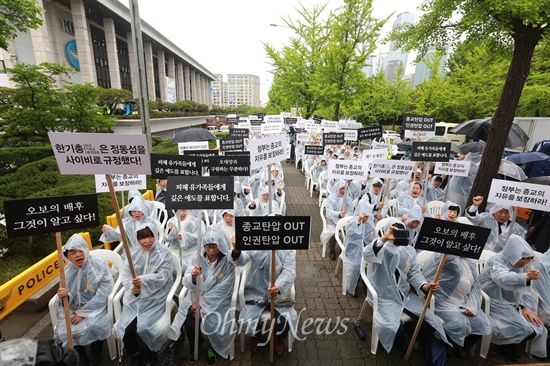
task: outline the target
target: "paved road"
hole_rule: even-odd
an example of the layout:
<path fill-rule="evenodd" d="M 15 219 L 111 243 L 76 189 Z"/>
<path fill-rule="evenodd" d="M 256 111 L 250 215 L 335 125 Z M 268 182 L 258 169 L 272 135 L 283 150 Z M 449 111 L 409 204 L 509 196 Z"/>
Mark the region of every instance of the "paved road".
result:
<path fill-rule="evenodd" d="M 358 317 L 365 296 L 361 288 L 357 298 L 341 294 L 341 268 L 337 275 L 333 276 L 336 263 L 321 257 L 321 246 L 318 239 L 323 226 L 319 216 L 318 197 L 316 191 L 311 199 L 304 185 L 304 176 L 290 164 L 283 163 L 285 178 L 288 215 L 312 215 L 312 241 L 310 250 L 299 252 L 297 256 L 296 309 L 300 314 L 299 335 L 303 340 L 294 342 L 293 350 L 276 359 L 276 364 L 287 365 L 315 366 L 336 365 L 424 365 L 419 351 L 414 351 L 408 363 L 403 360 L 404 354 L 401 350 L 394 350 L 388 355 L 380 345 L 376 357 L 370 353 L 370 346 L 371 311 L 368 307 L 367 315 L 361 322 L 367 334 L 367 341 L 361 341 L 352 329 L 350 322 Z M 11 330 L 5 334 L 10 337 L 26 334 L 37 339 L 47 339 L 52 337 L 52 329 L 46 319 L 28 333 L 26 329 L 45 313 L 40 314 L 12 315 L 2 326 Z M 262 365 L 269 364 L 269 347 L 264 347 L 252 355 L 245 340 L 245 352 L 240 352 L 240 341 L 238 336 L 235 343 L 235 358 L 232 362 L 220 360 L 218 365 Z M 464 358 L 449 357 L 448 366 L 463 365 L 496 365 L 511 364 L 494 353 L 494 346 L 487 359 L 482 359 L 478 354 Z M 201 359 L 194 365 L 205 365 L 206 343 L 201 350 Z M 525 356 L 520 360 L 520 364 L 537 363 L 536 359 L 530 359 Z M 322 330 L 319 335 L 314 332 L 304 336 L 302 329 L 309 331 L 316 328 Z M 305 326 L 307 319 L 315 319 L 314 325 Z M 115 365 L 119 363 L 105 361 L 104 365 Z M 188 355 L 187 346 L 184 346 L 184 356 Z M 103 360 L 109 359 L 105 349 Z M 187 358 L 183 358 L 182 364 L 188 364 Z M 347 331 L 343 332 L 343 324 L 347 327 Z"/>

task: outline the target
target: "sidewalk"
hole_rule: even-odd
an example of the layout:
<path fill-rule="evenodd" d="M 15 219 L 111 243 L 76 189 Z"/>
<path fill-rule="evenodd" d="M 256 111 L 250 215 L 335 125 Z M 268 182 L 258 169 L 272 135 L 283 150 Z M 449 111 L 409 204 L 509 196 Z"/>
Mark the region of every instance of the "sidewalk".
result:
<path fill-rule="evenodd" d="M 310 197 L 304 186 L 304 177 L 294 166 L 283 161 L 287 207 L 287 215 L 302 216 L 312 216 L 311 238 L 312 242 L 308 251 L 299 251 L 297 255 L 296 303 L 295 308 L 300 315 L 298 330 L 298 336 L 305 339 L 294 341 L 292 352 L 287 352 L 281 357 L 276 359 L 276 364 L 285 365 L 315 366 L 336 365 L 424 365 L 419 351 L 413 351 L 409 362 L 404 361 L 404 352 L 395 349 L 388 355 L 380 345 L 376 356 L 370 353 L 370 334 L 372 309 L 367 305 L 366 317 L 360 321 L 368 339 L 361 341 L 354 332 L 351 322 L 357 318 L 365 297 L 362 287 L 358 286 L 359 295 L 356 299 L 350 295 L 341 295 L 341 265 L 338 274 L 333 276 L 336 264 L 327 257 L 322 259 L 319 238 L 322 228 L 322 224 L 319 214 L 317 191 Z M 250 354 L 248 340 L 245 338 L 245 352 L 241 352 L 240 337 L 235 339 L 235 358 L 232 362 L 219 360 L 217 365 L 269 365 L 269 347 L 260 347 L 258 353 Z M 492 347 L 487 359 L 482 359 L 478 354 L 461 359 L 454 357 L 448 358 L 448 365 L 504 365 L 510 363 L 498 356 Z M 51 325 L 48 325 L 35 339 L 47 339 L 53 337 Z M 206 365 L 206 341 L 199 360 L 195 365 Z M 103 360 L 105 365 L 118 365 L 118 361 L 109 362 L 107 350 L 105 346 Z M 537 359 L 528 359 L 525 355 L 519 362 L 523 364 L 537 363 Z M 187 357 L 188 353 L 186 344 L 182 364 L 189 364 Z M 313 333 L 304 336 L 303 330 Z M 124 365 L 129 365 L 129 361 L 125 360 Z M 321 330 L 318 335 L 315 329 Z"/>

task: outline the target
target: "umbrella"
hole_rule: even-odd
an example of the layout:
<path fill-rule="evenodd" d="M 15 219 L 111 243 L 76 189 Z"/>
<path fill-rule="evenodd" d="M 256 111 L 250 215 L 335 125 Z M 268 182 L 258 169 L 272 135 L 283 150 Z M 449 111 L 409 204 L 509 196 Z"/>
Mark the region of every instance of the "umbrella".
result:
<path fill-rule="evenodd" d="M 430 142 L 436 142 L 451 143 L 451 151 L 457 154 L 461 153 L 461 151 L 459 147 L 456 143 L 452 142 L 440 137 L 432 137 L 428 139 L 425 141 Z"/>
<path fill-rule="evenodd" d="M 461 123 L 449 131 L 456 134 L 463 134 L 486 141 L 488 137 L 491 125 L 492 117 L 471 120 Z M 517 148 L 524 147 L 529 138 L 523 129 L 518 124 L 512 124 L 505 146 L 509 148 Z"/>
<path fill-rule="evenodd" d="M 181 131 L 176 135 L 172 141 L 172 145 L 173 144 L 184 142 L 191 142 L 206 141 L 217 137 L 210 132 L 204 129 L 196 128 L 192 128 Z"/>
<path fill-rule="evenodd" d="M 502 159 L 498 172 L 499 174 L 503 176 L 505 180 L 509 180 L 522 181 L 526 179 L 526 176 L 523 170 L 519 166 L 507 159 Z"/>
<path fill-rule="evenodd" d="M 466 143 L 459 146 L 460 149 L 462 154 L 466 154 L 471 152 L 480 153 L 482 152 L 486 144 L 484 141 L 474 141 L 472 142 Z"/>
<path fill-rule="evenodd" d="M 516 164 L 522 164 L 535 161 L 546 160 L 550 159 L 550 156 L 541 152 L 519 152 L 521 153 L 514 154 L 507 157 L 506 159 Z"/>
<path fill-rule="evenodd" d="M 410 141 L 405 141 L 407 142 L 398 143 L 397 146 L 399 150 L 404 151 L 410 150 L 412 147 L 412 142 Z"/>
<path fill-rule="evenodd" d="M 538 176 L 536 177 L 532 177 L 528 178 L 523 182 L 528 183 L 544 185 L 550 185 L 550 176 Z"/>

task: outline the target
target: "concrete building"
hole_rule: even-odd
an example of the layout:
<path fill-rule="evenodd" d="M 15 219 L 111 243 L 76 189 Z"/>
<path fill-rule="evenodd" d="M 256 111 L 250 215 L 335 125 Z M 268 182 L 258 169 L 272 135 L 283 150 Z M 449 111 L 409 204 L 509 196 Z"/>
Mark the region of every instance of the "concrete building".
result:
<path fill-rule="evenodd" d="M 220 74 L 216 74 L 217 79 L 211 82 L 211 92 L 213 104 L 222 107 L 232 106 L 235 107 L 244 104 L 254 107 L 260 107 L 260 83 L 259 76 L 247 74 L 228 74 L 226 83 L 223 80 L 223 75 Z"/>
<path fill-rule="evenodd" d="M 14 66 L 16 62 L 34 64 L 45 62 L 67 63 L 75 69 L 71 77 L 71 83 L 89 83 L 106 88 L 121 88 L 129 90 L 137 97 L 138 93 L 138 73 L 131 33 L 129 8 L 117 0 L 36 0 L 38 5 L 46 10 L 43 15 L 44 22 L 40 28 L 21 33 L 9 44 L 8 50 L 2 50 L 2 62 L 9 68 Z M 190 100 L 211 106 L 209 89 L 211 80 L 216 80 L 216 76 L 148 24 L 142 20 L 141 25 L 145 62 L 148 96 L 150 100 L 160 99 L 171 102 Z M 0 78 L 1 85 L 14 87 L 8 78 Z"/>
<path fill-rule="evenodd" d="M 432 76 L 431 72 L 426 63 L 425 60 L 430 60 L 427 62 L 432 62 L 436 56 L 437 52 L 435 46 L 429 46 L 428 50 L 422 61 L 417 64 L 415 68 L 414 78 L 413 83 L 413 88 L 415 88 L 419 85 L 426 80 L 430 80 Z M 441 55 L 441 59 L 439 63 L 438 70 L 438 74 L 442 75 L 446 67 L 448 47 L 446 47 L 445 53 Z"/>
<path fill-rule="evenodd" d="M 408 60 L 408 52 L 405 52 L 400 49 L 396 49 L 394 42 L 392 41 L 390 44 L 389 51 L 384 60 L 384 64 L 385 78 L 389 81 L 393 80 L 396 76 L 397 71 L 401 69 L 401 71 L 404 75 Z M 413 13 L 405 12 L 397 15 L 396 19 L 393 24 L 393 27 L 403 24 L 414 24 L 415 15 Z"/>

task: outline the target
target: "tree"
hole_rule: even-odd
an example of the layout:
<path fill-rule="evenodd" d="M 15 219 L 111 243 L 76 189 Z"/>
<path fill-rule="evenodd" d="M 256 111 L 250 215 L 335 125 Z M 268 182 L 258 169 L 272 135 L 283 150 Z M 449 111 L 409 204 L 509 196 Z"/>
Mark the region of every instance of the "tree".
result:
<path fill-rule="evenodd" d="M 534 57 L 530 75 L 523 90 L 516 116 L 550 117 L 550 52 L 549 43 L 545 41 L 546 45 L 537 47 Z"/>
<path fill-rule="evenodd" d="M 128 101 L 133 100 L 133 95 L 130 91 L 123 89 L 112 88 L 106 89 L 98 87 L 99 92 L 98 95 L 98 105 L 103 106 L 107 109 L 107 114 L 114 114 L 118 104 L 122 104 Z"/>
<path fill-rule="evenodd" d="M 116 117 L 103 115 L 101 109 L 98 105 L 98 96 L 101 92 L 100 89 L 94 87 L 92 84 L 87 83 L 85 84 L 74 84 L 66 86 L 65 91 L 63 95 L 64 107 L 67 108 L 65 122 L 66 130 L 73 132 L 90 132 L 97 133 L 108 132 L 113 133 L 112 127 L 117 121 Z"/>
<path fill-rule="evenodd" d="M 529 74 L 533 53 L 539 41 L 549 36 L 550 0 L 503 1 L 499 0 L 425 0 L 419 8 L 426 12 L 415 25 L 403 25 L 392 32 L 391 38 L 396 41 L 396 47 L 402 47 L 407 50 L 419 49 L 421 55 L 426 52 L 427 45 L 433 44 L 440 47 L 456 45 L 462 36 L 471 41 L 483 41 L 490 45 L 491 52 L 502 53 L 512 49 L 512 57 L 502 92 L 493 117 L 492 125 L 479 170 L 470 193 L 469 201 L 475 195 L 487 196 L 493 178 L 496 177 L 506 140 L 512 124 L 525 82 Z M 462 16 L 457 21 L 454 15 L 458 13 Z"/>
<path fill-rule="evenodd" d="M 0 0 L 0 48 L 7 50 L 8 48 L 8 40 L 14 39 L 17 35 L 18 32 L 24 32 L 30 28 L 35 29 L 42 25 L 43 21 L 41 17 L 44 10 L 36 5 L 36 0 Z"/>

